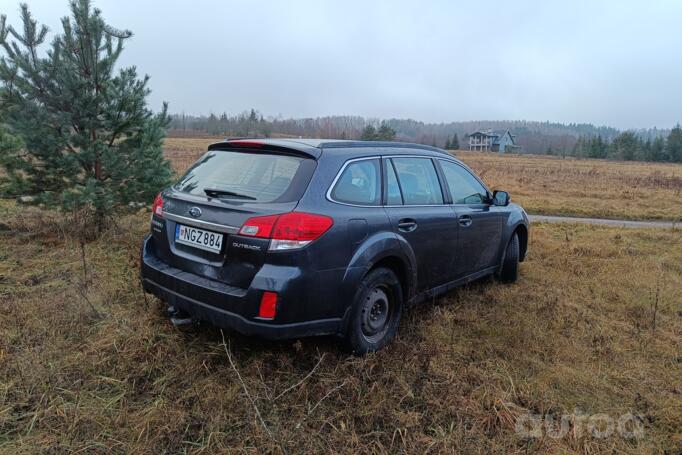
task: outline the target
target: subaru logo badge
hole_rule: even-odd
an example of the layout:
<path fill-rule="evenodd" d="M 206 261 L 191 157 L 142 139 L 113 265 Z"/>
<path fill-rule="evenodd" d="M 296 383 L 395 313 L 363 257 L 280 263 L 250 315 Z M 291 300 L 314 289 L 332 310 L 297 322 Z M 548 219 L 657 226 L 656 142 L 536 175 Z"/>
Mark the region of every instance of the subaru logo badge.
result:
<path fill-rule="evenodd" d="M 202 212 L 200 208 L 198 207 L 193 207 L 189 209 L 189 213 L 192 217 L 197 218 L 201 216 Z"/>

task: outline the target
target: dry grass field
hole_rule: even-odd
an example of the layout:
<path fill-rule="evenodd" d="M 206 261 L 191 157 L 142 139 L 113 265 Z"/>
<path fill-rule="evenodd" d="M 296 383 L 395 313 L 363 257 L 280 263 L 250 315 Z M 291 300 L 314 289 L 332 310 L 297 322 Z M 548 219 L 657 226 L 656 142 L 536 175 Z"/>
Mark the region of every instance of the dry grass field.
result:
<path fill-rule="evenodd" d="M 509 286 L 486 280 L 463 288 L 407 314 L 395 342 L 382 352 L 359 359 L 341 352 L 335 339 L 325 338 L 273 343 L 225 333 L 204 325 L 184 332 L 169 325 L 160 303 L 142 293 L 137 280 L 138 245 L 147 227 L 148 213 L 130 217 L 98 241 L 85 245 L 85 271 L 79 244 L 70 237 L 68 223 L 59 216 L 28 208 L 20 213 L 13 202 L 0 203 L 0 453 L 198 453 L 235 452 L 264 453 L 504 453 L 681 453 L 682 441 L 682 231 L 633 230 L 577 225 L 537 225 L 532 232 L 530 255 L 521 268 L 520 282 Z M 616 432 L 601 439 L 588 432 L 589 416 L 606 414 L 614 419 L 632 413 L 643 433 L 631 440 Z M 564 437 L 556 438 L 543 427 L 539 438 L 517 433 L 516 422 L 528 414 L 570 416 Z"/>
<path fill-rule="evenodd" d="M 471 284 L 406 314 L 395 342 L 379 353 L 360 358 L 344 354 L 333 337 L 269 343 L 206 326 L 179 331 L 168 322 L 161 303 L 142 293 L 138 280 L 138 247 L 148 227 L 148 212 L 124 218 L 102 238 L 81 248 L 71 233 L 70 220 L 60 215 L 0 200 L 0 454 L 45 453 L 441 453 L 682 453 L 682 230 L 629 230 L 598 226 L 536 224 L 531 231 L 529 256 L 515 285 L 503 285 L 491 280 Z M 560 169 L 572 171 L 544 176 L 551 160 L 506 156 L 510 172 L 490 156 L 459 154 L 488 180 L 511 190 L 516 200 L 532 205 L 541 201 L 516 178 L 550 182 L 565 174 L 589 180 L 585 173 L 607 173 L 613 163 L 556 161 Z M 167 152 L 179 170 L 187 166 L 211 141 L 168 139 Z M 533 435 L 516 424 L 548 415 L 550 422 Z M 581 183 L 565 182 L 559 199 L 579 201 Z M 647 174 L 646 165 L 632 165 L 633 174 L 620 173 L 612 182 Z M 627 415 L 632 438 L 608 424 Z M 637 188 L 668 195 L 675 191 L 642 185 Z M 565 431 L 550 420 L 567 416 Z M 659 211 L 677 213 L 670 202 Z"/>
<path fill-rule="evenodd" d="M 458 151 L 455 155 L 477 172 L 492 189 L 507 189 L 512 195 L 512 200 L 524 206 L 529 213 L 551 215 L 563 215 L 625 219 L 682 220 L 682 164 L 627 162 L 620 162 L 601 160 L 583 160 L 531 155 L 519 155 Z M 183 171 L 206 150 L 207 145 L 218 140 L 209 138 L 168 138 L 166 142 L 166 154 L 173 162 L 177 171 Z"/>
<path fill-rule="evenodd" d="M 622 162 L 587 159 L 583 160 L 531 155 L 500 155 L 491 153 L 457 151 L 456 155 L 478 173 L 491 187 L 509 190 L 513 200 L 523 205 L 530 213 L 552 215 L 564 215 L 627 219 L 649 219 L 682 220 L 682 165 L 669 163 Z"/>

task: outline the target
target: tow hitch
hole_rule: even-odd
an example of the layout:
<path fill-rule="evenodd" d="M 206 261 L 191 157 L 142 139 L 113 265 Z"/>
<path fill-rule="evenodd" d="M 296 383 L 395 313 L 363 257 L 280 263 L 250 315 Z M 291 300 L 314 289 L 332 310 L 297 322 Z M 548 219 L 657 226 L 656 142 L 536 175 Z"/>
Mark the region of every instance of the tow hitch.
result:
<path fill-rule="evenodd" d="M 167 313 L 169 317 L 172 324 L 177 327 L 190 325 L 195 322 L 189 314 L 173 306 L 169 306 L 167 309 Z"/>

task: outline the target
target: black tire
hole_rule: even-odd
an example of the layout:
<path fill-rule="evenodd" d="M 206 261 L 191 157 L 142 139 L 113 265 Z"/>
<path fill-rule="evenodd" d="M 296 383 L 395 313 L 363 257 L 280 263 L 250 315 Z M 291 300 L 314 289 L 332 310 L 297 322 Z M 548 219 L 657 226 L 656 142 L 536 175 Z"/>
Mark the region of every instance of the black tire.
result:
<path fill-rule="evenodd" d="M 376 351 L 386 345 L 395 337 L 402 314 L 403 298 L 401 283 L 393 271 L 387 268 L 377 268 L 369 272 L 361 282 L 354 299 L 345 336 L 346 347 L 353 353 L 359 355 Z"/>
<path fill-rule="evenodd" d="M 518 274 L 520 250 L 519 243 L 518 234 L 514 233 L 505 250 L 502 267 L 497 277 L 500 281 L 510 283 L 517 281 Z"/>

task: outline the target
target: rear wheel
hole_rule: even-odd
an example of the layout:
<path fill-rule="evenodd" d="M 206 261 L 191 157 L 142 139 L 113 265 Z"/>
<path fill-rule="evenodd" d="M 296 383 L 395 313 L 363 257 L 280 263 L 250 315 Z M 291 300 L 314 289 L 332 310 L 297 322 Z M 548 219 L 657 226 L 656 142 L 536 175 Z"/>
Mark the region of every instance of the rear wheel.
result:
<path fill-rule="evenodd" d="M 518 234 L 514 233 L 507 246 L 505 252 L 502 267 L 497 276 L 500 281 L 505 282 L 514 282 L 518 279 L 519 257 L 519 241 Z"/>
<path fill-rule="evenodd" d="M 402 289 L 398 278 L 392 270 L 385 268 L 378 268 L 369 272 L 362 281 L 356 293 L 352 308 L 345 339 L 347 346 L 352 353 L 359 354 L 376 351 L 387 344 L 394 338 L 397 331 L 402 312 Z"/>

